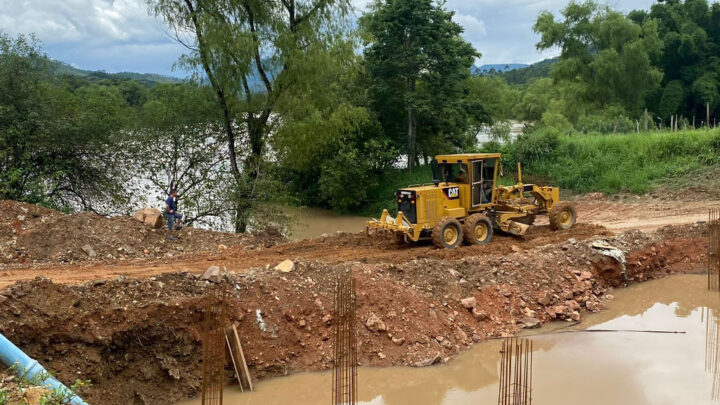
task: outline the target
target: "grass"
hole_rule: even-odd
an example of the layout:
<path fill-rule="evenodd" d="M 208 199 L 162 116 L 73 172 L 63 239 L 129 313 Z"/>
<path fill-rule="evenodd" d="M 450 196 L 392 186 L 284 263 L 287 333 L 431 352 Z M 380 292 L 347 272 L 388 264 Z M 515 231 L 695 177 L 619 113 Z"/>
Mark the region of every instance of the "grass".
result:
<path fill-rule="evenodd" d="M 557 144 L 550 154 L 543 159 L 532 162 L 526 166 L 528 171 L 535 175 L 549 178 L 558 186 L 577 192 L 593 192 L 598 191 L 608 194 L 626 192 L 638 194 L 647 192 L 673 178 L 680 178 L 704 168 L 711 167 L 720 163 L 720 131 L 688 131 L 673 133 L 654 133 L 609 135 L 582 135 L 560 136 Z"/>
<path fill-rule="evenodd" d="M 708 184 L 708 173 L 717 173 L 720 162 L 720 131 L 697 130 L 671 133 L 660 132 L 602 135 L 598 134 L 576 135 L 559 135 L 548 132 L 532 135 L 536 138 L 530 141 L 521 139 L 510 145 L 503 145 L 498 152 L 504 153 L 505 176 L 500 179 L 501 185 L 513 185 L 516 181 L 515 167 L 519 150 L 523 150 L 522 142 L 535 142 L 525 146 L 524 150 L 533 149 L 536 144 L 552 144 L 541 153 L 532 154 L 532 159 L 523 162 L 523 180 L 527 183 L 547 184 L 560 187 L 563 195 L 586 192 L 602 192 L 609 195 L 620 193 L 641 194 L 665 187 L 676 189 Z M 370 202 L 361 208 L 356 214 L 378 217 L 384 208 L 393 211 L 396 207 L 394 196 L 396 190 L 410 185 L 432 182 L 432 176 L 430 166 L 419 166 L 412 171 L 397 169 L 390 170 L 380 179 L 376 188 L 370 192 Z M 538 137 L 551 138 L 547 141 L 542 139 L 538 142 Z"/>

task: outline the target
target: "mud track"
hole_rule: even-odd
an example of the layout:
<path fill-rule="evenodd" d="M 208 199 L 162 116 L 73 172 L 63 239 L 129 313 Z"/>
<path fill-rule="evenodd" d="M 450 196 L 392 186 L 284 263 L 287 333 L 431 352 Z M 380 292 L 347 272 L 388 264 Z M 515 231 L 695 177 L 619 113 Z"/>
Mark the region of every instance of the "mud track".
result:
<path fill-rule="evenodd" d="M 328 237 L 282 244 L 273 247 L 252 249 L 236 247 L 220 253 L 198 253 L 178 259 L 120 261 L 76 265 L 70 264 L 44 264 L 0 270 L 0 288 L 19 281 L 30 280 L 38 276 L 47 277 L 57 283 L 74 284 L 92 280 L 114 279 L 120 276 L 138 278 L 147 277 L 170 272 L 181 272 L 202 273 L 211 265 L 225 266 L 228 271 L 240 272 L 251 267 L 273 266 L 286 259 L 305 262 L 316 261 L 325 264 L 335 264 L 348 262 L 400 264 L 419 259 L 449 260 L 490 254 L 499 255 L 565 241 L 571 238 L 581 240 L 597 235 L 611 235 L 603 226 L 580 223 L 570 230 L 551 231 L 547 225 L 532 227 L 524 237 L 495 234 L 491 243 L 481 246 L 464 246 L 451 250 L 436 249 L 429 241 L 409 245 L 396 243 L 383 237 L 369 237 L 362 233 L 333 235 Z"/>

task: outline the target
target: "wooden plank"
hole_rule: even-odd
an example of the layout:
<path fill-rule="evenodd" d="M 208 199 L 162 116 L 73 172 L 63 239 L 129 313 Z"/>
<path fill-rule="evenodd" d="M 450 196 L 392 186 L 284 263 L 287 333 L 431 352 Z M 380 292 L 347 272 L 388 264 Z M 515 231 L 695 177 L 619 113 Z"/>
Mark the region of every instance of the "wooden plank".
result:
<path fill-rule="evenodd" d="M 225 338 L 230 354 L 230 355 L 236 375 L 237 380 L 241 389 L 241 392 L 244 392 L 241 376 L 237 366 L 237 362 L 235 358 L 236 357 L 235 352 L 233 349 L 231 342 L 228 336 L 228 331 L 226 328 L 225 334 Z"/>
<path fill-rule="evenodd" d="M 251 377 L 247 365 L 242 347 L 237 330 L 235 325 L 233 323 L 232 328 L 234 336 L 239 352 L 240 358 L 240 362 L 245 374 L 250 391 L 253 391 L 253 387 Z"/>

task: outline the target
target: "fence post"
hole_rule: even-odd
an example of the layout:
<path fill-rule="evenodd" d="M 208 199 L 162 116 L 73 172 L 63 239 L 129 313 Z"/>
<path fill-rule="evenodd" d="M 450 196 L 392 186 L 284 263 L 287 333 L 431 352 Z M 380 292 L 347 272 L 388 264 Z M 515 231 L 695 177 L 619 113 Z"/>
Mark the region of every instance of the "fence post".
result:
<path fill-rule="evenodd" d="M 709 130 L 710 128 L 710 110 L 709 103 L 710 102 L 706 103 L 706 108 L 707 126 Z"/>

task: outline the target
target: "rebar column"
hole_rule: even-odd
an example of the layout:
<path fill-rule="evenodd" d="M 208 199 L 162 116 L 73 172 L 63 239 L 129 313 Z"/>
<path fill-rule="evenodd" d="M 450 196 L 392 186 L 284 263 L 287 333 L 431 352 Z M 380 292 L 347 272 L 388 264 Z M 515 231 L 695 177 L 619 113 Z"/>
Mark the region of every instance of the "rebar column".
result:
<path fill-rule="evenodd" d="M 709 308 L 703 307 L 701 315 L 703 321 L 706 327 L 706 336 L 705 369 L 706 373 L 711 374 L 713 379 L 711 395 L 711 399 L 716 402 L 720 402 L 720 325 L 718 325 L 714 311 Z"/>
<path fill-rule="evenodd" d="M 335 333 L 333 383 L 332 400 L 333 405 L 356 405 L 358 400 L 357 389 L 357 359 L 356 318 L 356 304 L 355 281 L 350 274 L 344 273 L 337 278 L 334 301 L 334 319 Z"/>
<path fill-rule="evenodd" d="M 510 338 L 503 341 L 501 352 L 500 369 L 500 379 L 498 399 L 498 405 L 530 405 L 532 402 L 532 352 L 533 342 L 528 339 Z"/>
<path fill-rule="evenodd" d="M 720 291 L 720 209 L 710 209 L 709 212 L 708 229 L 709 239 L 707 259 L 708 289 Z"/>
<path fill-rule="evenodd" d="M 203 315 L 202 336 L 203 359 L 202 366 L 202 405 L 222 405 L 223 401 L 225 354 L 225 345 L 226 305 L 226 289 L 221 285 L 212 285 L 206 292 L 204 302 L 205 306 Z"/>

